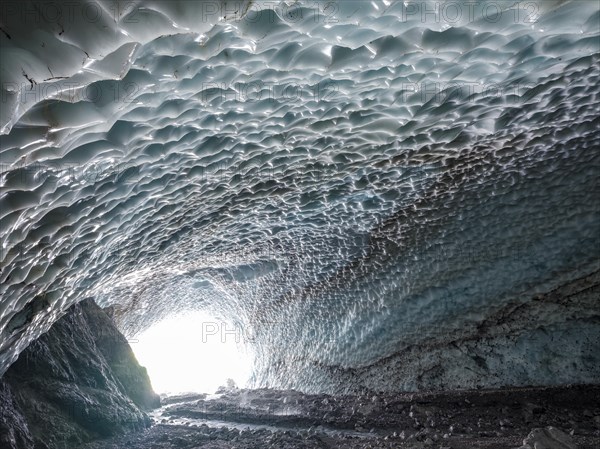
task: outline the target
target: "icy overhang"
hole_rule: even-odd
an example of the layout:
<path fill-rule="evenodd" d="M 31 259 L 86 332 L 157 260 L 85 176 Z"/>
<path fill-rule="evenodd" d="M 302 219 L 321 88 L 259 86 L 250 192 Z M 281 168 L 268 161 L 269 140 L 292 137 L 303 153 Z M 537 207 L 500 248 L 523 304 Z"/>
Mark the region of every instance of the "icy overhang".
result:
<path fill-rule="evenodd" d="M 251 2 L 182 2 L 114 2 L 21 2 L 3 6 L 1 66 L 2 258 L 0 320 L 0 366 L 4 367 L 73 303 L 89 296 L 114 307 L 122 330 L 131 336 L 175 310 L 203 310 L 236 322 L 257 348 L 256 384 L 328 389 L 368 381 L 353 378 L 352 370 L 384 363 L 394 354 L 425 343 L 431 348 L 491 337 L 470 359 L 485 385 L 530 382 L 539 372 L 519 364 L 559 335 L 569 335 L 559 353 L 573 363 L 564 380 L 589 379 L 598 365 L 578 343 L 577 328 L 594 340 L 598 334 L 594 307 L 546 308 L 530 330 L 520 318 L 515 326 L 482 328 L 481 323 L 598 269 L 598 88 L 598 2 Z M 418 381 L 423 372 L 435 373 L 445 356 L 428 356 L 416 356 L 405 388 L 446 385 L 467 378 L 461 370 Z M 489 374 L 489 366 L 515 359 L 524 372 L 514 378 Z M 523 352 L 513 358 L 511 346 Z"/>

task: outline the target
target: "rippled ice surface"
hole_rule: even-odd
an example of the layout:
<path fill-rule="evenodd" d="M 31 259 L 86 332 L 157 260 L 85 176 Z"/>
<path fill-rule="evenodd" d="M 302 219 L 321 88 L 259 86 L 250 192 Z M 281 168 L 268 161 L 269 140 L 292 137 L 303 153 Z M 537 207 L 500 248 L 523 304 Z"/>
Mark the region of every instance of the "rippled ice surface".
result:
<path fill-rule="evenodd" d="M 74 302 L 88 295 L 115 308 L 121 328 L 131 336 L 175 310 L 202 309 L 239 325 L 256 355 L 254 385 L 324 390 L 341 389 L 331 373 L 369 365 L 426 340 L 435 343 L 478 335 L 478 324 L 511 301 L 517 303 L 598 268 L 599 226 L 599 14 L 597 2 L 480 2 L 475 6 L 455 1 L 462 14 L 455 20 L 421 14 L 435 2 L 409 4 L 393 1 L 280 3 L 274 9 L 241 2 L 227 18 L 207 13 L 200 2 L 146 2 L 115 15 L 110 2 L 97 3 L 104 13 L 96 22 L 41 23 L 33 32 L 15 18 L 2 37 L 2 192 L 1 201 L 2 257 L 0 318 L 2 367 Z M 535 373 L 522 373 L 508 382 L 527 383 Z M 527 347 L 515 345 L 523 354 L 546 342 L 536 340 Z M 591 338 L 599 336 L 598 326 L 589 325 Z M 419 383 L 411 379 L 398 387 L 413 388 Z"/>

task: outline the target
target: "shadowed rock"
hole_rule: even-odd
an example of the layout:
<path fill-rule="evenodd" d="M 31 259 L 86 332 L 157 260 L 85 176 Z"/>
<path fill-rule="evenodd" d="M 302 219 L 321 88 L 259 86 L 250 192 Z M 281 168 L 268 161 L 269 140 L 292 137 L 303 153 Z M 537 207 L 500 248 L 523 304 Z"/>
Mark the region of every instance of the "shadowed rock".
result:
<path fill-rule="evenodd" d="M 153 392 L 145 369 L 138 364 L 126 340 L 119 332 L 110 319 L 92 300 L 88 299 L 70 308 L 67 314 L 54 324 L 50 331 L 28 347 L 0 380 L 0 399 L 2 407 L 2 422 L 0 426 L 0 439 L 3 447 L 18 449 L 33 449 L 77 446 L 84 442 L 148 427 L 152 421 L 142 410 L 148 410 L 160 404 L 158 396 Z"/>

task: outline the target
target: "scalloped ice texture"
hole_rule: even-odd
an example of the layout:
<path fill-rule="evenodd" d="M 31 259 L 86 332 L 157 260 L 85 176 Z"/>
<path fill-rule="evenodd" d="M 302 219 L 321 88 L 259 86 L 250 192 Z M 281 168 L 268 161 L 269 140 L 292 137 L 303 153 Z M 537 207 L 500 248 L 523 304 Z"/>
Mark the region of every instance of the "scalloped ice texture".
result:
<path fill-rule="evenodd" d="M 120 328 L 131 337 L 172 312 L 201 309 L 239 325 L 256 355 L 254 385 L 317 391 L 341 391 L 364 387 L 403 389 L 597 382 L 600 364 L 597 292 L 584 307 L 543 303 L 534 316 L 509 314 L 510 319 L 483 326 L 499 314 L 530 304 L 531 298 L 597 271 L 600 240 L 598 197 L 600 104 L 598 2 L 453 2 L 456 12 L 435 2 L 371 1 L 274 3 L 180 2 L 132 2 L 122 10 L 113 2 L 87 2 L 60 20 L 39 20 L 24 2 L 6 9 L 1 31 L 2 139 L 0 358 L 0 373 L 72 304 L 91 295 L 103 306 L 114 306 Z M 413 354 L 400 364 L 394 356 Z M 560 359 L 561 376 L 552 369 Z"/>

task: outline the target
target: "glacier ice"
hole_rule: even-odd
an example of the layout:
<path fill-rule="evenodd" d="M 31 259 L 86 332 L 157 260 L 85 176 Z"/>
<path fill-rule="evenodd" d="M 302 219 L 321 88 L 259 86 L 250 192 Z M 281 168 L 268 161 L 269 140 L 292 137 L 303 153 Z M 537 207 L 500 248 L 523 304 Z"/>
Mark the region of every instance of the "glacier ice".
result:
<path fill-rule="evenodd" d="M 490 2 L 375 1 L 223 2 L 100 1 L 81 3 L 51 2 L 62 7 L 59 21 L 35 1 L 4 5 L 1 39 L 1 232 L 0 373 L 71 305 L 87 296 L 115 309 L 120 328 L 132 336 L 175 311 L 202 310 L 242 327 L 256 355 L 254 385 L 340 392 L 366 386 L 385 390 L 593 382 L 600 375 L 598 285 L 600 234 L 599 188 L 600 14 L 597 1 Z"/>

